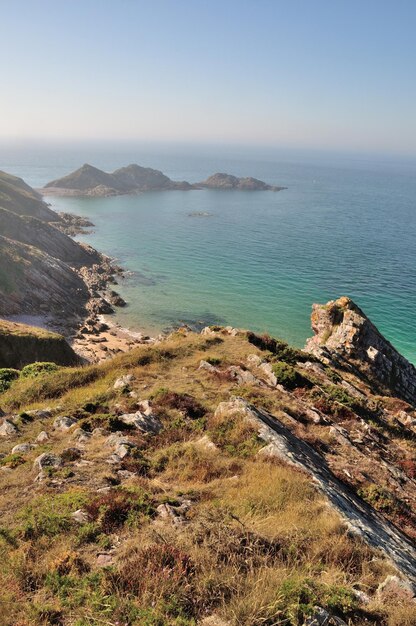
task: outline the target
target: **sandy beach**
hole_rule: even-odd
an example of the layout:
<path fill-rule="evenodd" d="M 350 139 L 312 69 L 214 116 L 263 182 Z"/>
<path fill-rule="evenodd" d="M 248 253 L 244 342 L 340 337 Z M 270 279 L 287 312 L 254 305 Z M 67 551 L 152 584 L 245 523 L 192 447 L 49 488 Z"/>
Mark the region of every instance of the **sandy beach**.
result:
<path fill-rule="evenodd" d="M 158 340 L 149 336 L 138 332 L 134 332 L 113 322 L 101 314 L 93 333 L 88 333 L 78 332 L 74 339 L 69 340 L 70 345 L 77 353 L 88 361 L 94 363 L 98 363 L 106 360 L 121 352 L 125 352 L 140 344 L 146 344 L 153 343 Z"/>

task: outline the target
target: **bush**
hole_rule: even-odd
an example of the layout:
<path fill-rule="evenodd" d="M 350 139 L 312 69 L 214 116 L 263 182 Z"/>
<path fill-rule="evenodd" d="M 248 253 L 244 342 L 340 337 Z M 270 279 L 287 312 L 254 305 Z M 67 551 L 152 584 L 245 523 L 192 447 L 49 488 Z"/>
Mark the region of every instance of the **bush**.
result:
<path fill-rule="evenodd" d="M 0 393 L 4 392 L 9 388 L 13 381 L 19 377 L 19 371 L 15 369 L 11 368 L 0 368 Z"/>
<path fill-rule="evenodd" d="M 154 407 L 162 409 L 166 408 L 169 409 L 175 409 L 181 412 L 185 416 L 191 419 L 197 419 L 203 417 L 206 412 L 205 408 L 192 396 L 188 394 L 174 392 L 167 389 L 162 388 L 153 396 L 154 402 Z"/>
<path fill-rule="evenodd" d="M 25 459 L 19 454 L 16 453 L 7 455 L 1 459 L 0 460 L 0 466 L 12 468 L 15 468 L 24 463 L 25 463 Z"/>
<path fill-rule="evenodd" d="M 300 386 L 303 386 L 305 379 L 298 373 L 294 367 L 287 363 L 282 361 L 278 361 L 272 364 L 272 370 L 277 379 L 277 383 L 282 385 L 288 389 L 293 389 Z"/>
<path fill-rule="evenodd" d="M 98 496 L 88 503 L 85 507 L 85 509 L 94 522 L 98 523 L 101 532 L 110 533 L 123 526 L 126 522 L 133 525 L 141 518 L 149 516 L 153 514 L 153 508 L 147 494 L 141 491 L 137 492 L 120 489 L 115 489 L 107 493 Z"/>
<path fill-rule="evenodd" d="M 54 363 L 50 362 L 35 362 L 26 366 L 22 369 L 20 374 L 22 378 L 35 378 L 45 373 L 49 373 L 57 371 L 60 367 Z"/>
<path fill-rule="evenodd" d="M 269 336 L 268 334 L 258 335 L 252 332 L 247 332 L 247 338 L 249 342 L 257 347 L 261 350 L 271 352 L 273 356 L 280 360 L 293 365 L 297 362 L 303 362 L 309 360 L 314 360 L 313 356 L 305 353 L 302 351 L 291 347 L 285 342 Z"/>

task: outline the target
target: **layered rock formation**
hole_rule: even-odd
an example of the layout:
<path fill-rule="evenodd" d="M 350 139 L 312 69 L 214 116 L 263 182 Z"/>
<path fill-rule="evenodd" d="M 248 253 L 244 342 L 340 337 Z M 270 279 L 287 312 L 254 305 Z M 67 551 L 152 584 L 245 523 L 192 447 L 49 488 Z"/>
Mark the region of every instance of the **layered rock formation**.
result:
<path fill-rule="evenodd" d="M 49 223 L 33 217 L 24 215 L 18 215 L 9 210 L 4 209 L 0 207 L 0 232 L 3 237 L 14 240 L 27 245 L 36 247 L 48 255 L 60 260 L 72 266 L 81 266 L 99 262 L 101 256 L 98 252 L 91 248 L 78 243 L 59 230 Z M 58 219 L 57 214 L 54 219 Z"/>
<path fill-rule="evenodd" d="M 65 214 L 61 217 L 49 208 L 40 195 L 20 179 L 0 171 L 0 315 L 5 316 L 22 314 L 47 317 L 49 322 L 66 333 L 71 334 L 89 312 L 109 312 L 113 310 L 110 301 L 105 300 L 106 285 L 117 270 L 108 259 L 90 247 L 79 243 L 70 238 L 65 231 L 76 231 L 90 223 Z M 115 304 L 115 298 L 111 294 L 111 302 Z"/>
<path fill-rule="evenodd" d="M 154 190 L 183 190 L 202 189 L 206 188 L 224 190 L 236 189 L 248 191 L 262 190 L 279 191 L 285 188 L 267 184 L 253 177 L 240 178 L 224 173 L 216 173 L 204 181 L 193 184 L 183 181 L 174 181 L 158 170 L 147 168 L 134 164 L 118 169 L 112 173 L 102 171 L 88 164 L 84 164 L 81 168 L 66 176 L 47 183 L 41 191 L 45 194 L 51 194 L 85 196 L 107 196 L 125 194 L 131 194 Z"/>
<path fill-rule="evenodd" d="M 44 221 L 51 222 L 59 220 L 57 214 L 49 208 L 47 204 L 43 201 L 41 195 L 19 178 L 2 171 L 0 171 L 0 207 L 10 210 L 19 215 L 23 215 L 35 217 Z"/>
<path fill-rule="evenodd" d="M 324 305 L 314 304 L 311 320 L 315 336 L 309 340 L 306 346 L 306 350 L 328 361 L 344 366 L 354 367 L 377 388 L 382 392 L 388 391 L 410 403 L 416 406 L 416 368 L 403 357 L 382 335 L 375 326 L 354 302 L 348 298 L 342 297 L 335 301 L 331 301 Z"/>

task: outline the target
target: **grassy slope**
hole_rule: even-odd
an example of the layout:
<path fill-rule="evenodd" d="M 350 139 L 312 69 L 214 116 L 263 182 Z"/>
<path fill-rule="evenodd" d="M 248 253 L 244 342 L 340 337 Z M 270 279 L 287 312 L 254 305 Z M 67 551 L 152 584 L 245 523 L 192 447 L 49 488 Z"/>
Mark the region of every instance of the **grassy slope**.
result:
<path fill-rule="evenodd" d="M 9 367 L 20 368 L 29 363 L 37 361 L 51 361 L 60 365 L 72 365 L 79 364 L 79 358 L 61 335 L 43 329 L 3 320 L 0 320 L 0 368 L 5 367 Z"/>
<path fill-rule="evenodd" d="M 99 366 L 63 370 L 35 380 L 18 380 L 0 399 L 2 408 L 17 412 L 51 406 L 53 418 L 20 419 L 18 441 L 32 441 L 42 429 L 49 431 L 51 439 L 26 455 L 3 458 L 2 465 L 11 467 L 0 473 L 0 547 L 3 566 L 0 572 L 1 625 L 6 626 L 45 624 L 80 626 L 125 624 L 151 626 L 170 624 L 186 626 L 214 613 L 233 625 L 301 624 L 317 603 L 357 625 L 370 624 L 409 626 L 416 623 L 414 605 L 404 598 L 378 599 L 372 594 L 392 568 L 382 557 L 348 534 L 342 522 L 303 473 L 281 463 L 260 458 L 256 453 L 262 445 L 252 428 L 237 419 L 225 421 L 213 416 L 217 405 L 234 394 L 246 397 L 287 421 L 288 400 L 277 389 L 237 384 L 225 376 L 215 376 L 198 368 L 201 359 L 213 359 L 222 370 L 229 364 L 247 363 L 247 355 L 263 354 L 243 337 L 208 337 L 179 333 L 159 346 L 139 348 Z M 129 372 L 135 376 L 132 388 L 141 400 L 152 397 L 153 409 L 164 423 L 164 430 L 154 438 L 131 434 L 141 452 L 123 462 L 121 468 L 134 473 L 127 479 L 106 462 L 112 450 L 106 447 L 106 436 L 97 434 L 85 445 L 82 465 L 69 461 L 42 482 L 33 482 L 37 472 L 32 469 L 33 459 L 43 451 L 58 453 L 75 444 L 70 433 L 54 432 L 51 423 L 56 415 L 72 415 L 85 430 L 101 426 L 111 431 L 118 428 L 115 415 L 134 410 L 138 399 L 113 389 L 114 379 Z M 162 503 L 179 504 L 184 498 L 192 501 L 184 523 L 177 526 L 156 517 L 155 508 Z M 80 508 L 90 511 L 90 523 L 76 524 L 70 514 Z M 357 601 L 354 589 L 370 594 L 370 603 L 364 606 Z M 310 427 L 309 438 L 326 438 L 322 426 Z M 218 446 L 213 450 L 197 442 L 205 433 Z M 110 554 L 112 561 L 107 567 L 100 566 L 100 553 Z M 10 455 L 11 441 L 0 444 L 0 452 Z"/>

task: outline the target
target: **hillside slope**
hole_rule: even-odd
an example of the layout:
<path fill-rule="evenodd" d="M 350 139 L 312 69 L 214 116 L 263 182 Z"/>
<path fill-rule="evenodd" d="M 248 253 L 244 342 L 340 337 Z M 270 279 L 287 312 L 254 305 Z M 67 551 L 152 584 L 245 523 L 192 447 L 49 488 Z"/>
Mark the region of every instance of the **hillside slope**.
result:
<path fill-rule="evenodd" d="M 62 336 L 42 329 L 33 327 L 18 323 L 8 322 L 0 319 L 0 368 L 21 368 L 28 364 L 35 362 L 51 362 L 61 365 L 67 366 L 80 364 L 80 359 L 74 352 L 66 342 Z"/>
<path fill-rule="evenodd" d="M 0 170 L 0 206 L 13 212 L 19 215 L 28 215 L 46 221 L 57 221 L 59 218 L 56 213 L 51 210 L 43 200 L 40 194 L 34 190 L 21 179 Z"/>
<path fill-rule="evenodd" d="M 89 298 L 89 291 L 81 277 L 65 263 L 36 248 L 5 237 L 0 236 L 0 316 L 20 314 L 47 314 L 51 316 L 81 317 L 85 315 L 85 305 Z"/>
<path fill-rule="evenodd" d="M 212 327 L 197 335 L 184 328 L 157 344 L 142 346 L 97 366 L 67 368 L 33 379 L 18 379 L 0 398 L 3 411 L 0 484 L 0 519 L 3 562 L 7 565 L 0 571 L 0 598 L 5 609 L 2 625 L 57 624 L 64 626 L 103 624 L 196 626 L 331 625 L 415 626 L 414 589 L 416 574 L 413 539 L 416 535 L 415 408 L 385 388 L 382 394 L 345 360 L 342 365 L 329 363 L 272 338 L 230 328 Z"/>
<path fill-rule="evenodd" d="M 72 239 L 66 232 L 77 232 L 84 227 L 93 225 L 84 219 L 67 214 L 59 215 L 53 211 L 44 203 L 39 194 L 18 178 L 0 171 L 0 316 L 27 314 L 44 318 L 43 322 L 71 336 L 91 312 L 90 322 L 96 322 L 98 313 L 113 311 L 113 305 L 123 301 L 114 293 L 107 290 L 108 283 L 115 282 L 113 275 L 120 272 L 109 259 L 95 250 Z"/>

